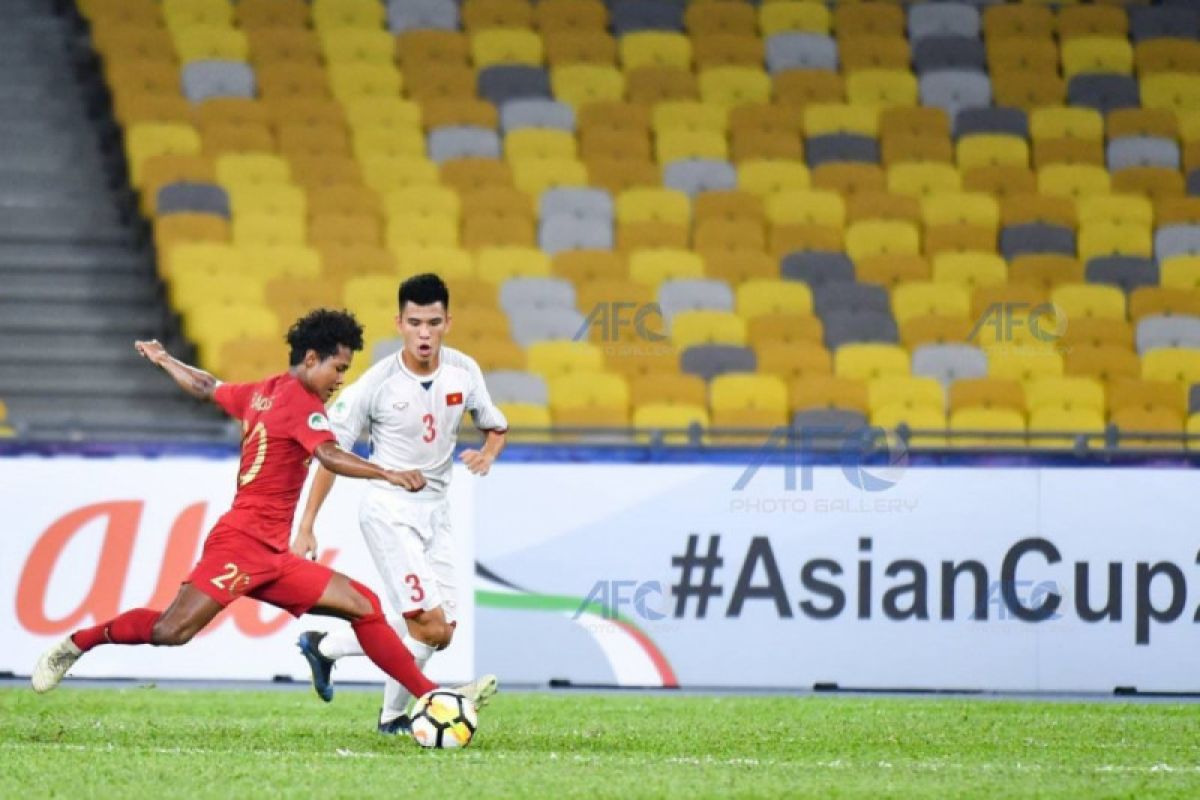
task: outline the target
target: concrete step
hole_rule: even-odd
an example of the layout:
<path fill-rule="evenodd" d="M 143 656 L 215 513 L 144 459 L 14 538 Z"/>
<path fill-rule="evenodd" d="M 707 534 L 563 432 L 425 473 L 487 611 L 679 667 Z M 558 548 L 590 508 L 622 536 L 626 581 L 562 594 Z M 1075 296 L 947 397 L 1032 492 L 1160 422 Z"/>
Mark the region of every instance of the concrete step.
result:
<path fill-rule="evenodd" d="M 0 296 L 10 301 L 47 302 L 63 301 L 80 302 L 84 301 L 150 304 L 158 302 L 159 297 L 157 285 L 142 275 L 126 273 L 107 274 L 103 272 L 79 273 L 61 270 L 47 269 L 35 271 L 3 270 L 4 281 Z"/>
<path fill-rule="evenodd" d="M 35 400 L 39 398 L 148 398 L 171 399 L 179 395 L 181 391 L 165 373 L 149 364 L 131 366 L 124 362 L 113 365 L 79 366 L 64 369 L 45 366 L 39 369 L 0 364 L 0 395 L 11 401 L 21 397 Z"/>
<path fill-rule="evenodd" d="M 109 303 L 101 306 L 91 302 L 19 302 L 0 299 L 0 335 L 10 335 L 17 332 L 40 333 L 69 331 L 93 334 L 108 334 L 122 336 L 151 336 L 161 329 L 164 313 L 162 309 L 134 303 L 128 304 Z"/>
<path fill-rule="evenodd" d="M 37 399 L 14 397 L 8 403 L 10 420 L 23 432 L 35 438 L 73 439 L 198 438 L 209 440 L 237 440 L 237 423 L 224 416 L 215 406 L 185 397 L 173 398 L 114 398 L 81 396 L 77 397 L 48 397 Z"/>
<path fill-rule="evenodd" d="M 24 270 L 44 267 L 67 271 L 89 272 L 94 270 L 132 272 L 148 274 L 148 256 L 125 245 L 105 245 L 101 243 L 82 244 L 71 242 L 24 242 L 0 240 L 0 275 L 11 269 Z"/>
<path fill-rule="evenodd" d="M 72 209 L 48 209 L 0 208 L 0 238 L 19 241 L 83 242 L 113 244 L 132 244 L 138 239 L 133 229 L 114 223 L 106 212 L 88 212 L 80 213 Z"/>

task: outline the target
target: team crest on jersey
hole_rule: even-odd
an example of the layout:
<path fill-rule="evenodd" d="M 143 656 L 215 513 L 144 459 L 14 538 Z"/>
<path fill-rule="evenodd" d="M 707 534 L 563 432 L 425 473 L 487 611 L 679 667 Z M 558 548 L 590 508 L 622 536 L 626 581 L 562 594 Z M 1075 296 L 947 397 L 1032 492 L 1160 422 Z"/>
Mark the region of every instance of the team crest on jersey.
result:
<path fill-rule="evenodd" d="M 308 417 L 308 425 L 312 430 L 319 431 L 329 431 L 331 428 L 328 418 L 323 414 L 315 412 Z"/>
<path fill-rule="evenodd" d="M 460 392 L 446 394 L 446 402 L 447 406 L 461 405 L 463 402 L 463 394 Z"/>
<path fill-rule="evenodd" d="M 259 393 L 255 393 L 252 398 L 250 405 L 253 410 L 261 413 L 267 411 L 272 407 L 273 399 L 270 397 L 264 396 Z"/>

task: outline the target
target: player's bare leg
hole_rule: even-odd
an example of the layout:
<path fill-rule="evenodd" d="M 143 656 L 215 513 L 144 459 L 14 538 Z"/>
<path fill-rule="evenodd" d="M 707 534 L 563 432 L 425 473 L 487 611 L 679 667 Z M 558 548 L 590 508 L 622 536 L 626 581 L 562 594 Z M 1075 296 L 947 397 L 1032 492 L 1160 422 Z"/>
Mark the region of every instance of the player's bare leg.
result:
<path fill-rule="evenodd" d="M 176 597 L 164 612 L 160 612 L 145 608 L 133 609 L 97 626 L 77 631 L 48 650 L 40 657 L 31 677 L 32 688 L 39 693 L 45 693 L 56 687 L 83 654 L 102 644 L 179 646 L 187 643 L 223 609 L 221 605 L 189 584 L 183 584 Z"/>

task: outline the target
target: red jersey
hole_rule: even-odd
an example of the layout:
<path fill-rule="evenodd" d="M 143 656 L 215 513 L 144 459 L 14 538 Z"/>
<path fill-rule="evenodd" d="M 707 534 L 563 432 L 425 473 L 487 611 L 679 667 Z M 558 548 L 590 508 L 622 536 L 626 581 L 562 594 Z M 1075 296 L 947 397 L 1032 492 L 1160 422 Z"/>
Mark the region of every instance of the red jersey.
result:
<path fill-rule="evenodd" d="M 336 442 L 323 404 L 317 396 L 307 391 L 298 379 L 287 372 L 256 383 L 240 384 L 222 384 L 215 390 L 214 399 L 226 412 L 243 423 L 242 449 L 237 490 L 231 509 L 223 515 L 219 523 L 257 538 L 279 553 L 288 549 L 295 510 L 307 475 L 312 453 L 323 442 Z"/>

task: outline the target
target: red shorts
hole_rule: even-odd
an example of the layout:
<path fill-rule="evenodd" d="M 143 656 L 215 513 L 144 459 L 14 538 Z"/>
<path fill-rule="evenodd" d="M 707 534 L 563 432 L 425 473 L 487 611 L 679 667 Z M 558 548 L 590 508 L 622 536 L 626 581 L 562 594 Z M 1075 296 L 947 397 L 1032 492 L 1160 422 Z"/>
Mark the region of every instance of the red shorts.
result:
<path fill-rule="evenodd" d="M 298 617 L 308 612 L 324 593 L 334 573 L 330 568 L 287 552 L 276 552 L 259 539 L 231 528 L 218 524 L 209 535 L 200 558 L 186 581 L 225 607 L 244 595 L 282 609 Z"/>

